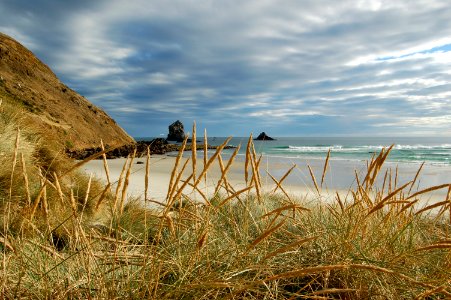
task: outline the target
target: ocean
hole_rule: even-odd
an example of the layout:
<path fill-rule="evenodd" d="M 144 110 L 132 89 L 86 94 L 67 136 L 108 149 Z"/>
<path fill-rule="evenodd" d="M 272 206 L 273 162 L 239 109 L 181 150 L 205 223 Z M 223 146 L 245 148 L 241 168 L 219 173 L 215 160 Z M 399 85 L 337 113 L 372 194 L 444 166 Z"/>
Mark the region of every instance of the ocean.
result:
<path fill-rule="evenodd" d="M 384 148 L 394 145 L 387 161 L 391 162 L 410 163 L 422 163 L 434 165 L 440 165 L 451 166 L 451 137 L 273 137 L 277 140 L 271 141 L 254 141 L 255 148 L 258 154 L 262 154 L 271 157 L 275 157 L 297 159 L 325 159 L 329 150 L 331 151 L 330 158 L 336 160 L 362 161 L 371 159 L 373 155 L 378 153 Z M 245 154 L 248 137 L 233 137 L 228 145 L 237 146 L 241 144 L 240 154 Z M 212 145 L 220 145 L 227 137 L 208 137 L 208 143 Z M 150 140 L 154 138 L 136 138 L 136 140 Z M 225 150 L 225 153 L 233 151 L 231 150 Z"/>
<path fill-rule="evenodd" d="M 257 152 L 267 156 L 274 157 L 300 159 L 325 159 L 329 150 L 331 151 L 330 158 L 337 160 L 355 160 L 359 161 L 371 159 L 373 155 L 380 152 L 384 147 L 388 147 L 393 144 L 394 146 L 388 158 L 389 162 L 414 163 L 423 163 L 437 165 L 451 165 L 451 138 L 437 137 L 422 137 L 418 138 L 406 137 L 396 137 L 390 138 L 378 137 L 280 137 L 273 141 L 254 141 L 255 148 Z M 242 137 L 240 138 L 233 138 L 229 144 L 236 146 L 241 143 L 240 153 L 245 153 L 248 138 Z M 208 142 L 215 145 L 221 144 L 226 138 L 221 137 L 219 138 L 210 138 Z"/>
<path fill-rule="evenodd" d="M 393 148 L 381 172 L 383 174 L 387 171 L 397 174 L 398 183 L 410 181 L 414 178 L 421 164 L 425 163 L 416 190 L 432 186 L 451 183 L 451 138 L 441 137 L 275 137 L 275 141 L 253 141 L 257 153 L 263 155 L 263 160 L 261 164 L 261 175 L 270 172 L 275 178 L 281 178 L 292 165 L 297 166 L 286 180 L 287 184 L 311 186 L 311 178 L 307 167 L 310 166 L 317 179 L 321 179 L 325 160 L 329 150 L 331 151 L 329 166 L 329 170 L 325 178 L 325 184 L 328 188 L 347 189 L 356 185 L 356 174 L 362 180 L 367 170 L 367 162 L 384 148 L 394 144 Z M 248 137 L 233 137 L 228 145 L 237 146 L 241 144 L 240 152 L 235 160 L 244 161 Z M 227 138 L 223 137 L 209 137 L 207 142 L 211 145 L 219 145 Z M 234 149 L 225 149 L 222 157 L 227 160 Z M 446 190 L 442 190 L 440 194 L 446 194 Z M 383 180 L 384 175 L 381 175 L 379 181 Z M 215 150 L 210 150 L 210 155 Z M 190 152 L 184 155 L 190 156 Z"/>

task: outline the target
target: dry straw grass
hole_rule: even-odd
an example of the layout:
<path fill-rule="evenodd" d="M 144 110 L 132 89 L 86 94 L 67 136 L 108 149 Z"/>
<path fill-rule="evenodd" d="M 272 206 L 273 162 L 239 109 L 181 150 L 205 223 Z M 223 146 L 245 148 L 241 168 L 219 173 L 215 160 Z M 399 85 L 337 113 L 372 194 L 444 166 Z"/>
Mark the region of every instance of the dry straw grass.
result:
<path fill-rule="evenodd" d="M 227 162 L 223 161 L 223 150 L 229 139 L 209 157 L 205 148 L 202 171 L 195 168 L 196 153 L 182 165 L 181 159 L 187 140 L 183 143 L 172 172 L 164 209 L 148 209 L 137 200 L 125 198 L 133 157 L 126 159 L 119 182 L 108 181 L 105 187 L 75 170 L 93 158 L 64 167 L 54 167 L 61 155 L 33 158 L 41 147 L 14 126 L 2 127 L 2 164 L 8 167 L 0 173 L 3 229 L 0 238 L 2 253 L 1 292 L 3 298 L 47 298 L 56 299 L 79 298 L 99 299 L 112 298 L 185 299 L 413 299 L 437 299 L 451 297 L 451 273 L 450 202 L 449 195 L 441 202 L 421 208 L 417 207 L 419 197 L 441 188 L 451 189 L 449 184 L 413 192 L 412 186 L 418 179 L 420 171 L 410 182 L 399 184 L 395 174 L 385 173 L 383 188 L 373 185 L 391 149 L 385 149 L 368 163 L 367 173 L 348 197 L 337 195 L 333 203 L 307 202 L 287 195 L 281 184 L 294 167 L 279 180 L 273 178 L 274 186 L 268 194 L 263 192 L 260 175 L 260 160 L 250 137 L 246 149 L 243 180 L 246 186 L 237 192 L 228 182 L 227 174 L 238 152 L 233 152 Z M 219 164 L 223 174 L 215 185 L 215 196 L 199 203 L 191 199 L 183 192 L 188 188 L 202 192 L 199 184 L 214 164 Z M 319 195 L 328 168 L 329 154 L 325 162 L 320 186 L 310 170 L 315 190 Z M 150 163 L 148 154 L 144 181 L 148 182 Z M 144 200 L 151 200 L 152 190 L 147 184 Z M 191 161 L 193 165 L 191 175 L 184 172 Z M 428 216 L 432 209 L 439 210 L 440 216 Z M 105 168 L 108 173 L 108 164 L 104 159 Z"/>

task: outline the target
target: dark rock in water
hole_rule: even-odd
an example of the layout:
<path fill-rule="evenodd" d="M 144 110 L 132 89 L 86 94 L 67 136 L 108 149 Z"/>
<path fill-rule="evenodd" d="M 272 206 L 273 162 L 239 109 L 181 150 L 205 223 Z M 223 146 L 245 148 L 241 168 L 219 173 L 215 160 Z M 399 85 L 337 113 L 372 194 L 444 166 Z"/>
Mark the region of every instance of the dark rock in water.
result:
<path fill-rule="evenodd" d="M 168 135 L 167 140 L 170 141 L 182 142 L 185 138 L 184 125 L 178 120 L 170 125 L 169 126 L 169 131 Z"/>
<path fill-rule="evenodd" d="M 253 140 L 276 140 L 270 137 L 264 132 L 263 132 L 261 133 L 260 133 L 258 137 Z"/>

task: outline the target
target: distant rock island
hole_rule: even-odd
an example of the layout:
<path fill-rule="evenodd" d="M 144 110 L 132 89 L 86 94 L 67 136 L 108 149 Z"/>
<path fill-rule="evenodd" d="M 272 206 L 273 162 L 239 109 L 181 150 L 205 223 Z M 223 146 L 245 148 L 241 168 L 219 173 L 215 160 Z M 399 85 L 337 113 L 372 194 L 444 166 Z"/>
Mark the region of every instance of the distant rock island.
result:
<path fill-rule="evenodd" d="M 275 139 L 269 136 L 264 132 L 263 132 L 259 134 L 257 138 L 253 139 L 256 140 L 275 140 Z"/>
<path fill-rule="evenodd" d="M 184 126 L 181 121 L 177 120 L 169 126 L 169 132 L 167 137 L 167 141 L 169 141 L 182 142 L 185 138 Z"/>

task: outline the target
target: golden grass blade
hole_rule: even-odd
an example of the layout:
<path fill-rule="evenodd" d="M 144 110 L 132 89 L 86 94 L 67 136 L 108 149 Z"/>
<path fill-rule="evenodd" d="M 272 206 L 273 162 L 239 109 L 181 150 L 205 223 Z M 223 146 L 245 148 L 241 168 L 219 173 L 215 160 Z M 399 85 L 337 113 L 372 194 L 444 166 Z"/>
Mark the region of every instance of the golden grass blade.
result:
<path fill-rule="evenodd" d="M 446 285 L 442 285 L 428 290 L 416 296 L 413 300 L 428 299 L 432 299 L 432 297 L 428 297 L 434 294 L 443 292 L 446 288 Z M 439 298 L 441 297 L 436 297 Z M 448 282 L 449 284 L 449 281 Z"/>
<path fill-rule="evenodd" d="M 188 182 L 192 179 L 192 174 L 190 174 L 186 180 L 182 181 L 183 182 L 182 184 L 175 195 L 171 198 L 173 199 L 177 199 L 181 196 L 184 189 L 187 185 L 193 185 Z M 172 201 L 171 204 L 171 206 L 166 205 L 166 208 L 167 206 L 169 211 L 174 201 Z M 206 200 L 206 198 L 204 194 L 202 193 L 200 193 L 202 197 Z M 207 201 L 206 201 L 207 203 L 209 202 Z M 199 189 L 198 191 L 200 192 Z"/>
<path fill-rule="evenodd" d="M 422 251 L 436 249 L 451 249 L 451 243 L 447 244 L 435 244 L 419 248 L 414 251 Z"/>
<path fill-rule="evenodd" d="M 204 169 L 206 165 L 208 160 L 208 146 L 207 135 L 207 131 L 208 130 L 204 129 L 204 146 L 203 144 L 204 155 L 203 159 L 204 167 Z"/>
<path fill-rule="evenodd" d="M 451 184 L 448 189 L 446 200 L 451 201 Z M 449 205 L 449 216 L 450 220 L 449 220 L 451 224 L 451 205 Z"/>
<path fill-rule="evenodd" d="M 331 149 L 329 148 L 326 159 L 323 170 L 321 181 L 321 188 L 323 185 L 324 179 L 326 174 L 329 160 L 331 151 Z"/>
<path fill-rule="evenodd" d="M 44 186 L 43 193 L 42 202 L 43 206 L 44 216 L 47 227 L 47 232 L 50 233 L 51 233 L 50 219 L 49 216 L 49 209 L 47 199 L 46 186 Z"/>
<path fill-rule="evenodd" d="M 58 177 L 56 173 L 57 172 L 54 172 L 55 186 L 56 186 L 58 195 L 62 205 L 66 204 L 64 202 L 64 197 L 59 181 Z"/>
<path fill-rule="evenodd" d="M 392 189 L 392 171 L 391 167 L 389 171 L 389 175 L 388 184 L 389 182 L 388 188 L 388 192 L 391 193 Z"/>
<path fill-rule="evenodd" d="M 203 167 L 205 168 L 206 164 L 207 166 L 208 156 L 208 146 L 207 135 L 207 131 L 205 127 L 204 132 L 204 142 L 203 149 L 204 153 L 203 160 Z M 204 176 L 205 180 L 205 186 L 207 183 L 207 172 Z"/>
<path fill-rule="evenodd" d="M 286 210 L 293 210 L 293 211 L 297 210 L 301 210 L 310 211 L 310 209 L 306 208 L 296 204 L 291 204 L 273 210 L 261 216 L 261 218 L 263 218 L 271 215 L 274 214 L 280 213 Z"/>
<path fill-rule="evenodd" d="M 398 183 L 398 173 L 399 175 L 398 170 L 399 172 L 398 168 L 398 164 L 395 169 L 395 173 L 394 184 L 394 188 L 396 188 Z"/>
<path fill-rule="evenodd" d="M 121 190 L 124 177 L 126 170 L 130 157 L 130 155 L 128 155 L 125 161 L 120 174 L 116 188 L 114 201 L 113 212 L 116 212 L 117 207 L 118 209 L 119 194 Z"/>
<path fill-rule="evenodd" d="M 76 202 L 74 196 L 73 190 L 71 188 L 70 193 L 71 206 L 73 213 L 73 214 L 76 218 L 78 214 L 78 210 Z"/>
<path fill-rule="evenodd" d="M 279 181 L 277 181 L 275 180 L 277 186 L 276 187 L 273 191 L 274 192 L 279 188 L 283 187 L 281 186 L 284 180 L 287 178 L 294 168 L 298 167 L 297 166 L 296 164 L 292 164 L 294 165 L 283 175 Z"/>
<path fill-rule="evenodd" d="M 185 183 L 185 182 L 193 188 L 193 191 L 197 191 L 199 194 L 203 199 L 207 205 L 207 206 L 211 206 L 211 204 L 207 197 L 198 186 L 194 186 L 194 184 L 189 182 L 184 181 L 182 180 L 183 183 Z M 190 179 L 191 179 L 191 176 L 187 178 Z M 182 195 L 184 194 L 179 193 Z"/>
<path fill-rule="evenodd" d="M 104 153 L 102 155 L 103 162 L 104 168 L 106 174 L 107 180 L 108 185 L 111 185 L 111 181 L 110 176 L 108 164 L 106 156 L 106 153 Z M 103 153 L 106 150 L 105 149 L 102 139 L 101 142 L 101 147 Z"/>
<path fill-rule="evenodd" d="M 124 205 L 126 197 L 127 190 L 129 185 L 130 177 L 134 159 L 136 155 L 137 149 L 135 148 L 130 160 L 129 164 L 127 168 L 126 174 L 125 176 L 124 185 L 122 189 L 120 207 L 120 211 L 121 215 L 123 213 Z"/>
<path fill-rule="evenodd" d="M 408 200 L 422 194 L 437 190 L 442 189 L 448 187 L 448 189 L 451 185 L 449 184 L 441 184 L 443 185 L 439 185 L 424 189 L 411 195 L 404 200 Z"/>
<path fill-rule="evenodd" d="M 367 189 L 369 186 L 373 186 L 375 180 L 381 168 L 389 154 L 394 146 L 394 144 L 393 144 L 387 149 L 383 148 L 379 154 L 373 162 L 371 163 L 366 176 L 363 182 L 364 186 L 366 183 Z"/>
<path fill-rule="evenodd" d="M 410 204 L 411 202 L 412 201 L 404 200 L 395 200 L 393 201 L 388 201 L 387 200 L 386 205 L 393 204 Z"/>
<path fill-rule="evenodd" d="M 247 191 L 248 191 L 253 188 L 252 184 L 251 186 L 247 186 L 247 187 L 243 189 L 238 191 L 232 195 L 223 200 L 218 206 L 219 207 L 223 206 L 226 203 L 230 200 L 234 198 L 238 198 L 239 200 L 238 196 L 243 193 Z"/>
<path fill-rule="evenodd" d="M 218 181 L 214 194 L 216 194 L 218 191 L 222 182 L 222 181 L 226 180 L 227 174 L 234 161 L 234 160 L 238 153 L 241 145 L 238 145 L 237 147 L 230 158 L 225 168 L 223 170 L 221 166 L 221 177 Z M 218 157 L 221 165 L 222 162 L 222 159 L 220 154 Z"/>
<path fill-rule="evenodd" d="M 266 255 L 262 260 L 263 261 L 282 253 L 284 253 L 300 245 L 314 240 L 318 238 L 318 236 L 313 236 L 315 237 L 311 237 L 299 240 L 289 244 L 274 251 Z"/>
<path fill-rule="evenodd" d="M 31 196 L 29 188 L 29 183 L 28 176 L 26 168 L 26 165 L 23 153 L 21 153 L 22 172 L 23 174 L 25 190 L 27 202 L 28 205 L 31 205 Z"/>
<path fill-rule="evenodd" d="M 208 227 L 207 229 L 202 235 L 198 241 L 197 244 L 197 249 L 201 249 L 204 245 L 207 239 L 208 233 Z"/>
<path fill-rule="evenodd" d="M 308 165 L 309 172 L 312 180 L 314 184 L 316 190 L 318 194 L 319 195 L 320 195 L 320 191 L 317 184 L 316 179 L 312 170 L 310 166 Z"/>
<path fill-rule="evenodd" d="M 174 182 L 176 175 L 178 167 L 178 166 L 183 155 L 184 149 L 185 149 L 188 138 L 186 136 L 179 150 L 171 175 L 169 183 L 168 190 L 167 194 L 166 199 L 169 199 L 172 192 L 172 190 L 174 187 Z"/>
<path fill-rule="evenodd" d="M 291 203 L 291 199 L 287 192 L 285 190 L 277 179 L 273 178 L 275 177 L 267 171 L 267 173 L 270 177 L 276 184 L 277 185 L 275 189 L 271 192 L 274 193 L 278 189 L 276 188 L 281 188 L 280 189 Z"/>
<path fill-rule="evenodd" d="M 255 183 L 259 190 L 261 190 L 261 186 L 260 165 L 262 158 L 262 153 L 257 160 L 257 154 L 256 152 L 254 143 L 252 142 L 251 148 L 251 152 L 252 156 L 251 162 L 253 174 L 253 179 L 256 180 Z M 259 195 L 259 191 L 257 191 L 257 195 Z M 252 163 L 253 161 L 253 165 Z"/>
<path fill-rule="evenodd" d="M 190 159 L 188 158 L 183 165 L 181 170 L 177 175 L 173 183 L 173 188 L 172 186 L 171 191 L 167 199 L 166 199 L 169 210 L 171 208 L 174 201 L 175 197 L 173 197 L 176 192 L 176 188 L 181 179 L 181 175 L 182 176 L 185 169 L 190 161 Z M 183 185 L 183 188 L 185 186 L 187 185 Z M 182 190 L 184 189 L 178 189 L 180 190 L 178 191 Z"/>
<path fill-rule="evenodd" d="M 338 192 L 337 190 L 336 193 L 336 197 L 337 201 L 339 204 L 340 208 L 342 212 L 342 214 L 345 210 L 344 205 Z"/>
<path fill-rule="evenodd" d="M 418 202 L 418 200 L 415 200 L 413 201 L 408 204 L 403 206 L 401 210 L 398 212 L 397 216 L 398 216 L 409 208 L 413 206 L 414 204 Z"/>
<path fill-rule="evenodd" d="M 244 173 L 245 177 L 245 183 L 248 184 L 249 176 L 248 171 L 249 167 L 249 163 L 251 155 L 251 150 L 250 152 L 252 141 L 252 132 L 249 137 L 246 150 L 245 163 L 245 169 Z"/>
<path fill-rule="evenodd" d="M 308 267 L 279 274 L 264 279 L 264 281 L 269 281 L 281 279 L 293 278 L 303 276 L 308 274 L 312 274 L 330 271 L 335 270 L 340 270 L 355 269 L 366 270 L 391 274 L 405 280 L 417 285 L 425 287 L 433 288 L 434 286 L 420 282 L 410 277 L 392 270 L 372 265 L 362 264 L 351 264 L 347 265 L 343 264 L 341 265 L 333 265 L 312 267 Z"/>
<path fill-rule="evenodd" d="M 146 203 L 148 199 L 149 183 L 150 165 L 150 146 L 147 147 L 146 157 L 146 161 L 145 178 L 145 184 L 144 199 Z"/>
<path fill-rule="evenodd" d="M 412 182 L 412 184 L 408 192 L 408 195 L 410 195 L 411 191 L 415 184 L 422 169 L 425 163 L 426 162 L 423 162 L 417 171 L 415 176 Z"/>
<path fill-rule="evenodd" d="M 254 158 L 251 157 L 250 162 L 251 162 L 252 172 L 252 178 L 251 182 L 254 182 L 257 196 L 258 199 L 261 200 L 260 186 L 259 179 L 258 171 L 256 165 L 257 164 L 254 159 Z"/>
<path fill-rule="evenodd" d="M 427 206 L 420 210 L 415 213 L 415 215 L 421 214 L 421 213 L 431 209 L 446 205 L 450 204 L 448 200 L 444 200 L 446 201 L 443 201 Z"/>
<path fill-rule="evenodd" d="M 370 197 L 367 192 L 363 187 L 359 186 L 358 191 L 360 192 L 362 200 L 366 203 L 368 207 L 372 208 L 374 204 L 372 202 Z"/>
<path fill-rule="evenodd" d="M 91 190 L 92 176 L 93 176 L 92 173 L 91 173 L 88 181 L 86 193 L 82 208 L 81 215 L 80 219 L 81 218 L 83 217 L 83 213 L 88 202 L 90 191 Z"/>
<path fill-rule="evenodd" d="M 197 179 L 194 184 L 194 187 L 198 187 L 197 186 L 202 179 L 204 175 L 205 175 L 212 163 L 216 160 L 217 156 L 221 153 L 224 148 L 229 142 L 231 139 L 231 137 L 228 137 L 216 150 L 216 151 L 212 157 L 208 160 L 207 165 L 206 165 Z"/>
<path fill-rule="evenodd" d="M 193 180 L 195 183 L 196 179 L 196 175 L 197 159 L 197 153 L 196 128 L 196 123 L 194 120 L 192 130 L 192 141 L 191 145 L 192 153 L 192 168 Z"/>
<path fill-rule="evenodd" d="M 226 176 L 226 174 L 224 174 L 225 168 L 223 161 L 222 156 L 220 153 L 218 156 L 218 161 L 220 169 L 221 174 L 221 178 L 219 179 L 215 188 L 215 190 L 214 194 L 216 194 L 220 187 L 220 185 L 224 176 Z"/>
<path fill-rule="evenodd" d="M 371 209 L 367 215 L 367 216 L 380 209 L 385 205 L 385 201 L 386 202 L 401 191 L 410 184 L 412 183 L 410 181 L 405 184 L 388 195 L 379 202 Z M 409 199 L 404 199 L 407 200 Z"/>
<path fill-rule="evenodd" d="M 359 190 L 362 189 L 363 191 L 363 188 L 360 182 L 359 177 L 357 171 L 358 170 L 354 170 L 354 174 L 357 186 L 358 191 Z"/>
<path fill-rule="evenodd" d="M 33 220 L 33 218 L 39 204 L 44 193 L 45 182 L 43 186 L 41 186 L 41 187 L 33 205 L 32 210 L 30 216 L 30 220 Z"/>
<path fill-rule="evenodd" d="M 11 201 L 12 196 L 13 182 L 15 168 L 17 161 L 18 152 L 19 148 L 20 133 L 20 129 L 18 127 L 16 137 L 14 150 L 12 162 L 12 168 L 10 180 L 9 198 Z"/>
<path fill-rule="evenodd" d="M 95 206 L 95 208 L 96 212 L 99 208 L 101 204 L 106 197 L 110 188 L 110 184 L 108 183 L 103 190 Z"/>
<path fill-rule="evenodd" d="M 387 183 L 388 173 L 388 168 L 385 172 L 385 173 L 382 186 L 381 190 L 382 192 L 383 193 L 385 189 Z M 390 192 L 389 190 L 388 193 Z"/>
<path fill-rule="evenodd" d="M 371 178 L 370 185 L 371 187 L 374 183 L 381 168 L 394 146 L 394 144 L 392 144 L 389 148 L 383 151 L 381 151 L 381 157 L 379 161 L 377 162 L 376 167 L 374 171 L 373 175 Z"/>
<path fill-rule="evenodd" d="M 383 148 L 379 154 L 375 159 L 373 157 L 368 168 L 367 173 L 363 181 L 363 184 L 365 184 L 369 185 L 369 182 L 372 174 L 377 164 L 380 159 L 381 155 L 383 154 L 384 148 Z"/>
<path fill-rule="evenodd" d="M 246 252 L 247 252 L 253 248 L 261 242 L 267 238 L 277 230 L 281 227 L 283 226 L 287 219 L 285 218 L 279 223 L 273 227 L 265 231 L 258 237 L 247 247 Z"/>

